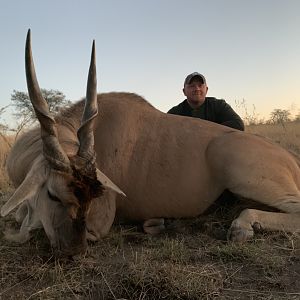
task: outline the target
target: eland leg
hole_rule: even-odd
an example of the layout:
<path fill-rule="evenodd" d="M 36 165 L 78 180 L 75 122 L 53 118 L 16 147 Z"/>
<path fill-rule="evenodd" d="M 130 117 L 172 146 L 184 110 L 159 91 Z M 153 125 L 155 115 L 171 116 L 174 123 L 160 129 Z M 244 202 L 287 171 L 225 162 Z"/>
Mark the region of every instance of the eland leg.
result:
<path fill-rule="evenodd" d="M 241 242 L 246 240 L 252 237 L 255 230 L 274 231 L 283 231 L 293 233 L 300 232 L 300 198 L 292 198 L 278 203 L 277 208 L 281 208 L 280 209 L 285 212 L 270 212 L 253 209 L 246 209 L 242 211 L 238 218 L 235 219 L 232 223 L 228 233 L 228 238 L 233 241 Z"/>
<path fill-rule="evenodd" d="M 18 223 L 22 223 L 22 222 L 26 216 L 28 212 L 27 203 L 25 202 L 23 202 L 17 210 L 15 216 L 15 218 Z"/>
<path fill-rule="evenodd" d="M 116 193 L 110 190 L 106 190 L 102 196 L 98 199 L 94 199 L 91 204 L 87 217 L 86 222 L 87 235 L 87 239 L 91 241 L 96 241 L 107 235 L 113 223 L 115 217 L 116 207 Z"/>
<path fill-rule="evenodd" d="M 5 239 L 18 243 L 24 243 L 30 239 L 31 238 L 30 233 L 31 230 L 42 227 L 42 225 L 37 215 L 33 210 L 28 202 L 26 201 L 18 210 L 16 216 L 17 221 L 22 223 L 19 231 L 16 231 L 12 229 L 9 229 L 5 231 Z"/>

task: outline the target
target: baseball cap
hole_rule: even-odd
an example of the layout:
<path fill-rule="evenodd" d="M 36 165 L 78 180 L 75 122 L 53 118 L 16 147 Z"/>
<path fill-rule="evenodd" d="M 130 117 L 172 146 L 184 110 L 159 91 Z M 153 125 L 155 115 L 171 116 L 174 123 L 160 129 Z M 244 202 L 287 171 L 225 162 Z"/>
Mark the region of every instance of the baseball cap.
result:
<path fill-rule="evenodd" d="M 194 73 L 189 74 L 186 78 L 184 82 L 184 85 L 189 84 L 190 84 L 193 78 L 196 77 L 200 77 L 200 78 L 204 84 L 206 84 L 206 80 L 204 76 L 201 74 L 197 72 L 192 72 Z"/>

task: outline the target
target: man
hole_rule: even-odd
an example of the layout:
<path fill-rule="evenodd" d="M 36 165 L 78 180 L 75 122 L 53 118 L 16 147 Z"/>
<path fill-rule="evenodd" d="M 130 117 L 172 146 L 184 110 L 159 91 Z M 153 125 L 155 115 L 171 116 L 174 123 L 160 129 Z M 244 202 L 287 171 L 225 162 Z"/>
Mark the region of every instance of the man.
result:
<path fill-rule="evenodd" d="M 167 113 L 186 116 L 199 118 L 214 122 L 222 125 L 234 128 L 240 130 L 244 131 L 244 124 L 242 120 L 236 112 L 232 109 L 230 105 L 225 102 L 225 100 L 219 99 L 212 97 L 206 97 L 208 89 L 205 78 L 201 73 L 195 72 L 188 75 L 184 81 L 184 85 L 183 92 L 186 97 L 186 99 L 178 105 L 170 109 Z"/>
<path fill-rule="evenodd" d="M 231 107 L 231 106 L 221 99 L 217 99 L 213 97 L 206 97 L 208 90 L 205 77 L 201 74 L 195 71 L 187 76 L 184 82 L 183 92 L 186 97 L 186 99 L 178 105 L 170 109 L 167 113 L 198 118 L 210 121 L 239 130 L 244 131 L 244 123 L 240 117 Z M 226 189 L 208 211 L 209 212 L 221 207 L 230 209 L 233 204 L 238 202 L 238 198 Z"/>

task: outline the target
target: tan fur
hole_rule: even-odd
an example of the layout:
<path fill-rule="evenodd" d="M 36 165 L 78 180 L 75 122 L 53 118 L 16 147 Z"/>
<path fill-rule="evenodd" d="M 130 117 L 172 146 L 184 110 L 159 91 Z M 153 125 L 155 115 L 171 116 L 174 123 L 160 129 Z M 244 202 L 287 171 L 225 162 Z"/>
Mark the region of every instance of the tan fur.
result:
<path fill-rule="evenodd" d="M 255 224 L 266 230 L 279 230 L 300 231 L 300 175 L 298 161 L 292 154 L 262 138 L 203 120 L 161 113 L 138 95 L 125 93 L 98 94 L 99 113 L 94 132 L 98 168 L 126 193 L 127 197 L 117 196 L 116 205 L 116 219 L 123 221 L 144 221 L 148 219 L 194 217 L 204 212 L 218 197 L 225 188 L 236 194 L 274 207 L 288 214 L 279 214 L 268 212 L 259 213 L 248 211 L 235 220 L 230 231 L 230 237 L 234 240 L 245 240 L 253 234 L 247 234 Z M 8 159 L 8 171 L 11 178 L 17 186 L 22 182 L 29 171 L 33 161 L 41 152 L 40 134 L 38 129 L 34 129 L 20 138 L 13 148 Z M 83 107 L 82 100 L 56 118 L 60 143 L 68 156 L 74 155 L 78 148 L 76 133 L 79 126 Z M 91 233 L 90 238 L 95 240 L 108 232 L 115 214 L 115 194 L 104 195 L 103 205 L 92 204 L 87 226 Z"/>

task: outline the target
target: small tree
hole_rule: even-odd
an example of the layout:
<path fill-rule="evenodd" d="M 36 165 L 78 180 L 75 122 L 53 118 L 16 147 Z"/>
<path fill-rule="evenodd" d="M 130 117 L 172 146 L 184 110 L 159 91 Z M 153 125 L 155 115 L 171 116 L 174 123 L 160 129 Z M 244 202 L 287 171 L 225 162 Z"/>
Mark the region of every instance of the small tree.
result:
<path fill-rule="evenodd" d="M 28 93 L 20 91 L 14 90 L 11 96 L 12 104 L 15 107 L 16 111 L 13 115 L 17 118 L 18 122 L 16 130 L 17 134 L 25 127 L 32 125 L 36 120 L 36 116 L 33 107 L 29 98 Z M 64 94 L 57 90 L 53 90 L 41 89 L 41 92 L 44 98 L 48 102 L 49 110 L 55 115 L 61 108 L 69 106 L 71 103 L 71 101 L 67 100 Z"/>
<path fill-rule="evenodd" d="M 274 109 L 271 113 L 270 118 L 271 123 L 276 124 L 282 124 L 286 122 L 290 121 L 290 116 L 291 114 L 289 110 L 278 109 Z"/>

